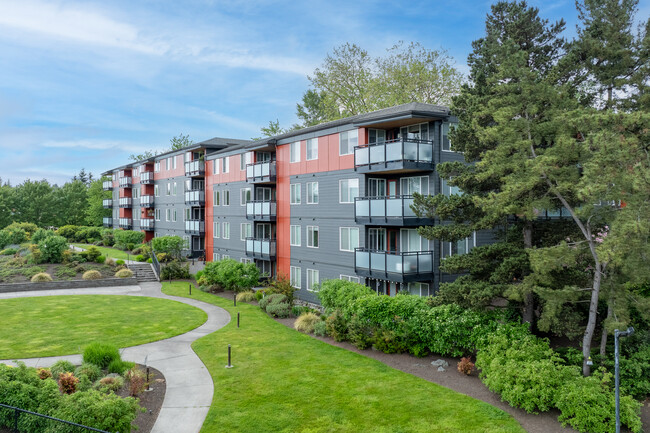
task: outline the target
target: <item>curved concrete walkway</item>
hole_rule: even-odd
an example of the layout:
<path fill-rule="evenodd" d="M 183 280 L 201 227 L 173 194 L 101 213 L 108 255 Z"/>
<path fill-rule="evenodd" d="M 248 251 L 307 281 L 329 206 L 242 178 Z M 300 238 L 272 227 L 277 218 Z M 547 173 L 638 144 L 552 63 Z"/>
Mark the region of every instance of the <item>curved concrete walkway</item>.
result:
<path fill-rule="evenodd" d="M 142 283 L 138 286 L 22 292 L 0 294 L 0 299 L 22 297 L 89 294 L 102 294 L 143 296 L 176 300 L 204 310 L 208 315 L 207 321 L 199 327 L 186 333 L 171 338 L 120 350 L 123 359 L 141 364 L 146 364 L 161 371 L 165 377 L 167 386 L 163 405 L 156 422 L 152 429 L 151 433 L 174 433 L 178 432 L 191 433 L 199 432 L 212 402 L 214 386 L 208 370 L 191 348 L 192 342 L 225 326 L 230 320 L 230 315 L 224 310 L 216 306 L 192 299 L 165 295 L 161 291 L 161 283 Z M 26 365 L 36 367 L 48 367 L 58 360 L 65 359 L 77 364 L 81 363 L 81 355 L 71 355 L 42 358 L 21 359 Z M 0 363 L 15 364 L 12 360 L 0 361 Z"/>

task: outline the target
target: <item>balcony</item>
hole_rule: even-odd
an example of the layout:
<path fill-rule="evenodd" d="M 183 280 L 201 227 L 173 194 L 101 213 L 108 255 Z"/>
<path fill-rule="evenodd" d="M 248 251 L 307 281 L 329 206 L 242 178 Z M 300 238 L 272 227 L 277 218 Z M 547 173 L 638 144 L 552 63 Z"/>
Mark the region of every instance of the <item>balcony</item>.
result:
<path fill-rule="evenodd" d="M 131 218 L 119 218 L 119 227 L 125 229 L 130 229 L 133 227 L 133 223 Z"/>
<path fill-rule="evenodd" d="M 205 175 L 205 162 L 201 160 L 194 160 L 196 161 L 185 162 L 185 175 L 190 177 L 203 176 Z"/>
<path fill-rule="evenodd" d="M 434 166 L 433 161 L 433 142 L 428 140 L 404 139 L 399 139 L 361 146 L 355 147 L 355 169 L 361 173 L 384 173 L 402 171 L 428 171 L 433 170 Z"/>
<path fill-rule="evenodd" d="M 154 196 L 152 195 L 142 195 L 140 198 L 140 206 L 146 208 L 152 208 L 154 205 Z"/>
<path fill-rule="evenodd" d="M 152 172 L 143 172 L 140 176 L 140 183 L 143 184 L 153 184 L 154 182 L 154 173 Z"/>
<path fill-rule="evenodd" d="M 103 190 L 107 191 L 113 189 L 113 181 L 111 180 L 106 180 L 108 181 L 103 181 L 102 186 L 103 186 Z"/>
<path fill-rule="evenodd" d="M 104 217 L 103 220 L 103 226 L 106 227 L 112 227 L 113 225 L 113 218 L 109 217 Z"/>
<path fill-rule="evenodd" d="M 393 252 L 373 250 L 358 247 L 355 251 L 355 270 L 358 275 L 366 277 L 382 279 L 397 282 L 430 281 L 434 279 L 433 266 L 433 251 L 409 252 Z"/>
<path fill-rule="evenodd" d="M 132 186 L 132 177 L 128 176 L 130 177 L 120 177 L 119 180 L 119 187 L 122 188 L 131 188 Z"/>
<path fill-rule="evenodd" d="M 195 235 L 205 235 L 205 220 L 186 220 L 185 223 L 185 233 Z"/>
<path fill-rule="evenodd" d="M 251 220 L 262 221 L 276 221 L 276 210 L 277 206 L 275 201 L 269 201 L 257 200 L 248 202 L 247 201 L 246 208 L 246 218 Z"/>
<path fill-rule="evenodd" d="M 185 204 L 192 206 L 205 206 L 205 192 L 202 190 L 191 190 L 185 192 Z"/>
<path fill-rule="evenodd" d="M 105 209 L 112 208 L 113 206 L 113 200 L 109 199 L 104 199 L 102 202 L 103 206 Z"/>
<path fill-rule="evenodd" d="M 119 207 L 122 208 L 128 208 L 132 207 L 132 198 L 130 197 L 123 197 L 119 198 Z"/>
<path fill-rule="evenodd" d="M 268 161 L 266 162 L 262 162 L 246 165 L 246 171 L 247 181 L 250 183 L 272 183 L 276 182 L 276 161 Z"/>
<path fill-rule="evenodd" d="M 355 200 L 355 222 L 362 224 L 382 225 L 391 226 L 415 226 L 430 225 L 434 224 L 434 220 L 430 218 L 419 218 L 410 207 L 414 200 L 413 196 L 409 195 L 401 196 L 367 197 L 357 197 Z"/>
<path fill-rule="evenodd" d="M 265 260 L 275 260 L 276 254 L 276 239 L 271 239 L 255 238 L 249 237 L 251 238 L 246 238 L 246 254 L 247 256 Z"/>
<path fill-rule="evenodd" d="M 153 231 L 154 229 L 155 224 L 154 219 L 150 218 L 146 218 L 148 219 L 141 219 L 140 222 L 140 229 L 143 230 L 149 231 Z"/>

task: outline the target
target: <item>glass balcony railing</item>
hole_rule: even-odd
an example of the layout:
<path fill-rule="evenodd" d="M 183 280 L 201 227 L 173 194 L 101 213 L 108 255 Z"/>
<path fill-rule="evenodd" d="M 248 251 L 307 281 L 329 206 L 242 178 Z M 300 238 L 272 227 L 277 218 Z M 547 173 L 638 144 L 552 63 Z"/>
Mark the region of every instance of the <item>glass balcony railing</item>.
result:
<path fill-rule="evenodd" d="M 185 221 L 185 232 L 189 234 L 201 235 L 205 233 L 205 221 L 203 220 L 189 220 Z"/>
<path fill-rule="evenodd" d="M 400 282 L 421 281 L 433 279 L 433 251 L 403 252 L 393 252 L 374 250 L 363 248 L 357 248 L 355 251 L 355 270 L 360 275 L 375 278 L 380 278 L 392 281 Z"/>
<path fill-rule="evenodd" d="M 133 220 L 130 218 L 119 218 L 119 227 L 125 229 L 131 229 L 133 226 Z"/>
<path fill-rule="evenodd" d="M 112 190 L 113 188 L 113 181 L 111 180 L 106 180 L 108 181 L 103 181 L 102 184 L 104 190 Z"/>
<path fill-rule="evenodd" d="M 113 205 L 113 200 L 111 199 L 104 199 L 102 202 L 104 208 L 111 208 Z"/>
<path fill-rule="evenodd" d="M 194 160 L 196 161 L 185 162 L 185 176 L 201 176 L 205 174 L 205 162 L 201 160 Z"/>
<path fill-rule="evenodd" d="M 269 201 L 257 200 L 255 201 L 251 201 L 246 203 L 246 215 L 247 219 L 266 221 L 276 221 L 276 216 L 277 206 L 275 201 Z"/>
<path fill-rule="evenodd" d="M 155 224 L 155 222 L 153 218 L 147 218 L 145 219 L 141 219 L 140 222 L 140 229 L 143 230 L 147 230 L 149 231 L 154 230 Z"/>
<path fill-rule="evenodd" d="M 130 177 L 123 177 L 119 178 L 119 184 L 120 188 L 128 188 L 132 187 L 132 177 L 128 176 Z"/>
<path fill-rule="evenodd" d="M 132 207 L 132 198 L 130 197 L 123 197 L 119 198 L 119 207 L 123 208 L 127 208 Z"/>
<path fill-rule="evenodd" d="M 266 161 L 247 165 L 246 168 L 247 181 L 252 183 L 275 182 L 276 178 L 276 161 Z"/>
<path fill-rule="evenodd" d="M 154 173 L 152 172 L 143 172 L 140 176 L 140 183 L 143 184 L 153 184 L 154 182 Z"/>
<path fill-rule="evenodd" d="M 185 204 L 189 205 L 200 206 L 205 204 L 205 192 L 202 190 L 191 190 L 185 192 Z"/>
<path fill-rule="evenodd" d="M 113 225 L 113 218 L 109 217 L 104 217 L 103 220 L 103 226 L 106 227 L 112 227 Z"/>
<path fill-rule="evenodd" d="M 142 195 L 140 198 L 140 206 L 143 207 L 149 208 L 154 206 L 154 202 L 155 198 L 154 195 Z"/>
<path fill-rule="evenodd" d="M 382 171 L 402 169 L 420 169 L 429 170 L 433 169 L 433 141 L 428 140 L 406 139 L 397 139 L 355 147 L 355 168 L 362 171 L 371 171 L 375 172 Z"/>
<path fill-rule="evenodd" d="M 362 197 L 355 198 L 355 221 L 360 223 L 371 224 L 396 225 L 402 226 L 407 225 L 421 225 L 432 224 L 434 220 L 427 218 L 419 218 L 411 208 L 414 201 L 413 195 L 402 195 L 400 196 Z"/>
<path fill-rule="evenodd" d="M 250 237 L 246 239 L 246 255 L 252 257 L 269 260 L 276 257 L 276 239 L 254 238 Z"/>

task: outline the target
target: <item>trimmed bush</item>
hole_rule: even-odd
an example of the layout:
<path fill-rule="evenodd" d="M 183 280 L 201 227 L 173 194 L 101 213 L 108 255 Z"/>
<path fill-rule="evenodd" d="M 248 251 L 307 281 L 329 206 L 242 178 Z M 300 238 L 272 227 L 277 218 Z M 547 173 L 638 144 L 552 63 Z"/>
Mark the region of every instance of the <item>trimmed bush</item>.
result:
<path fill-rule="evenodd" d="M 359 317 L 355 315 L 351 319 L 348 324 L 348 333 L 347 338 L 356 348 L 363 350 L 372 346 L 373 340 L 373 327 L 366 322 L 362 321 Z"/>
<path fill-rule="evenodd" d="M 58 381 L 59 388 L 62 394 L 72 394 L 76 392 L 77 385 L 79 382 L 79 378 L 75 377 L 73 373 L 60 373 Z"/>
<path fill-rule="evenodd" d="M 130 278 L 134 275 L 132 271 L 128 269 L 122 269 L 118 271 L 117 271 L 115 275 L 115 277 L 120 278 Z"/>
<path fill-rule="evenodd" d="M 82 277 L 85 280 L 97 280 L 102 278 L 102 276 L 100 272 L 96 270 L 89 270 L 84 273 Z"/>
<path fill-rule="evenodd" d="M 347 323 L 340 310 L 335 310 L 325 321 L 326 324 L 327 334 L 333 338 L 336 342 L 344 341 L 346 337 L 347 333 Z"/>
<path fill-rule="evenodd" d="M 272 304 L 287 303 L 287 298 L 285 295 L 281 294 L 271 294 L 262 299 L 259 303 L 260 308 L 268 312 L 267 310 L 268 306 Z"/>
<path fill-rule="evenodd" d="M 294 324 L 294 328 L 300 332 L 308 333 L 312 333 L 314 330 L 314 325 L 321 321 L 320 317 L 314 313 L 308 312 L 300 315 L 296 320 Z"/>
<path fill-rule="evenodd" d="M 284 303 L 271 303 L 266 308 L 266 312 L 274 317 L 281 318 L 288 318 L 290 315 L 290 308 L 288 304 Z"/>
<path fill-rule="evenodd" d="M 88 261 L 95 262 L 97 261 L 98 257 L 101 257 L 101 253 L 99 249 L 95 246 L 91 246 L 86 250 L 84 252 L 86 257 Z"/>
<path fill-rule="evenodd" d="M 173 261 L 168 263 L 161 268 L 161 280 L 178 279 L 190 279 L 189 268 L 189 264 L 183 264 L 178 261 Z"/>
<path fill-rule="evenodd" d="M 120 359 L 117 359 L 110 362 L 108 366 L 108 372 L 117 374 L 122 375 L 127 371 L 131 369 L 135 366 L 135 363 L 128 361 L 124 361 Z"/>
<path fill-rule="evenodd" d="M 119 259 L 115 261 L 115 265 L 120 266 L 125 265 L 125 261 L 120 259 Z"/>
<path fill-rule="evenodd" d="M 101 392 L 107 393 L 111 392 L 115 392 L 121 389 L 124 385 L 124 379 L 119 376 L 106 376 L 98 381 L 95 388 Z"/>
<path fill-rule="evenodd" d="M 52 377 L 52 373 L 50 369 L 48 368 L 38 368 L 37 371 L 37 373 L 40 379 L 43 380 L 47 379 Z"/>
<path fill-rule="evenodd" d="M 323 307 L 330 310 L 339 309 L 344 312 L 352 303 L 356 299 L 363 297 L 372 295 L 376 296 L 376 293 L 364 285 L 343 280 L 332 279 L 323 281 L 318 292 L 318 296 Z"/>
<path fill-rule="evenodd" d="M 225 290 L 246 291 L 258 284 L 259 280 L 260 272 L 254 263 L 245 263 L 238 262 L 232 259 L 225 259 L 215 262 L 211 262 L 207 263 L 200 278 L 204 283 L 204 285 L 215 285 Z"/>
<path fill-rule="evenodd" d="M 53 281 L 52 277 L 47 273 L 41 272 L 36 274 L 31 278 L 31 282 L 49 282 Z"/>
<path fill-rule="evenodd" d="M 48 237 L 57 235 L 54 231 L 40 228 L 38 228 L 31 237 L 31 242 L 35 244 L 39 243 Z"/>
<path fill-rule="evenodd" d="M 106 257 L 102 255 L 101 255 L 95 259 L 96 263 L 103 264 L 107 261 Z"/>
<path fill-rule="evenodd" d="M 38 245 L 38 247 L 42 255 L 41 260 L 42 262 L 53 263 L 61 263 L 63 258 L 62 253 L 70 248 L 68 242 L 63 236 L 50 236 L 41 241 Z"/>
<path fill-rule="evenodd" d="M 270 283 L 269 287 L 267 289 L 267 293 L 278 294 L 282 294 L 286 296 L 289 304 L 292 304 L 294 299 L 294 294 L 296 290 L 291 284 L 290 280 L 287 276 L 282 274 L 278 274 Z"/>
<path fill-rule="evenodd" d="M 80 227 L 72 225 L 66 225 L 59 227 L 59 228 L 56 232 L 56 234 L 65 238 L 70 242 L 74 242 L 77 238 L 76 232 L 80 230 Z"/>
<path fill-rule="evenodd" d="M 88 363 L 84 363 L 75 369 L 75 375 L 80 378 L 84 374 L 89 380 L 93 382 L 100 378 L 102 374 L 100 367 L 94 364 Z"/>
<path fill-rule="evenodd" d="M 135 257 L 136 262 L 137 261 L 140 262 L 144 262 L 145 260 L 144 256 L 140 254 Z"/>
<path fill-rule="evenodd" d="M 13 248 L 8 248 L 1 251 L 0 250 L 0 255 L 15 255 L 18 251 L 17 249 Z"/>
<path fill-rule="evenodd" d="M 118 349 L 113 345 L 94 342 L 89 345 L 84 349 L 83 358 L 83 362 L 94 364 L 102 368 L 107 368 L 112 361 L 121 359 Z"/>
<path fill-rule="evenodd" d="M 327 336 L 327 326 L 325 321 L 321 320 L 320 321 L 315 323 L 313 329 L 314 335 L 317 336 L 323 337 Z"/>
<path fill-rule="evenodd" d="M 75 366 L 71 362 L 64 360 L 59 360 L 54 363 L 50 368 L 51 374 L 54 380 L 58 381 L 60 374 L 65 373 L 73 373 L 75 370 Z"/>
<path fill-rule="evenodd" d="M 255 292 L 251 291 L 246 291 L 244 292 L 238 293 L 236 297 L 237 302 L 251 302 L 256 300 Z"/>
<path fill-rule="evenodd" d="M 172 258 L 176 259 L 180 259 L 182 250 L 183 249 L 184 241 L 180 236 L 162 236 L 153 238 L 151 242 L 152 247 L 156 254 L 163 253 Z"/>
<path fill-rule="evenodd" d="M 457 367 L 458 372 L 468 375 L 471 375 L 474 369 L 475 365 L 472 361 L 470 357 L 464 357 L 458 362 Z"/>
<path fill-rule="evenodd" d="M 129 230 L 114 230 L 113 234 L 115 241 L 115 247 L 124 250 L 132 250 L 136 244 L 141 244 L 143 241 L 145 236 L 144 232 L 135 231 Z"/>

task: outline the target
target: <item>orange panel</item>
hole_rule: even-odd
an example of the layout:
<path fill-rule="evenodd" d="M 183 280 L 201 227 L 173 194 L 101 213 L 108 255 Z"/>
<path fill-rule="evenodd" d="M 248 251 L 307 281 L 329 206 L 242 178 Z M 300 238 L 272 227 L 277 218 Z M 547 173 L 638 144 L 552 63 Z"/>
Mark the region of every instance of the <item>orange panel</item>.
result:
<path fill-rule="evenodd" d="M 215 161 L 209 159 L 205 164 L 206 175 L 205 178 L 205 251 L 205 257 L 206 261 L 212 261 L 214 251 L 213 228 L 214 215 L 213 200 L 213 185 L 215 181 L 212 173 L 214 172 L 213 167 Z"/>
<path fill-rule="evenodd" d="M 290 266 L 291 252 L 289 240 L 290 240 L 290 179 L 289 175 L 290 167 L 290 149 L 288 145 L 277 146 L 276 155 L 276 172 L 277 176 L 276 189 L 277 214 L 276 223 L 277 255 L 277 266 L 276 273 L 290 276 Z"/>

